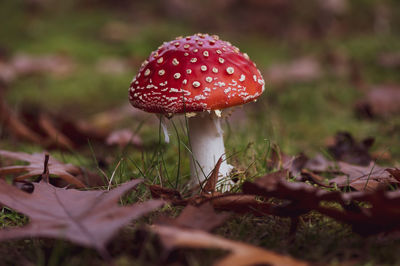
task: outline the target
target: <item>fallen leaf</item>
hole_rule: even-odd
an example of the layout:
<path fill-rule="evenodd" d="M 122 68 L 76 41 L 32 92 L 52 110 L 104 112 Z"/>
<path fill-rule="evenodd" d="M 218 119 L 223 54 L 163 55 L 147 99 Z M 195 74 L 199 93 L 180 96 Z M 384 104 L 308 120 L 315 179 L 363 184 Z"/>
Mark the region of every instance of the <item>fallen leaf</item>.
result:
<path fill-rule="evenodd" d="M 84 122 L 95 127 L 93 128 L 104 130 L 110 132 L 114 128 L 116 124 L 120 123 L 122 121 L 129 119 L 129 120 L 136 119 L 136 120 L 150 123 L 154 125 L 158 123 L 158 118 L 152 114 L 143 111 L 137 108 L 132 108 L 131 104 L 127 104 L 120 107 L 115 108 L 96 114 L 86 121 Z"/>
<path fill-rule="evenodd" d="M 142 140 L 139 135 L 134 134 L 131 130 L 127 129 L 120 129 L 122 130 L 117 130 L 110 133 L 106 140 L 107 145 L 117 145 L 121 147 L 124 147 L 129 144 L 132 144 L 137 147 L 141 147 L 143 144 Z"/>
<path fill-rule="evenodd" d="M 96 64 L 96 69 L 99 73 L 103 74 L 112 75 L 119 75 L 123 74 L 127 72 L 131 72 L 132 66 L 130 66 L 128 61 L 124 59 L 120 58 L 101 58 Z"/>
<path fill-rule="evenodd" d="M 121 21 L 113 21 L 106 23 L 102 29 L 101 30 L 101 35 L 105 40 L 113 42 L 121 42 L 126 40 L 131 37 L 129 36 L 135 35 L 134 29 L 130 25 L 125 23 Z"/>
<path fill-rule="evenodd" d="M 391 177 L 389 173 L 385 172 L 385 168 L 378 165 L 371 160 L 367 166 L 356 165 L 340 161 L 330 161 L 320 154 L 318 155 L 310 159 L 304 156 L 298 157 L 289 164 L 286 165 L 282 168 L 288 170 L 292 177 L 297 177 L 297 181 L 311 180 L 320 186 L 325 187 L 331 187 L 334 183 L 338 188 L 352 187 L 353 189 L 361 191 L 366 190 L 374 190 L 389 186 L 400 182 Z M 329 180 L 329 184 L 327 184 L 320 175 L 322 174 L 327 174 L 335 176 Z"/>
<path fill-rule="evenodd" d="M 23 161 L 29 163 L 26 165 L 20 165 L 1 167 L 0 170 L 0 176 L 3 176 L 11 174 L 18 174 L 18 176 L 13 180 L 17 181 L 21 181 L 29 178 L 38 176 L 42 174 L 44 169 L 43 167 L 43 163 L 45 159 L 45 153 L 37 153 L 29 154 L 21 152 L 15 152 L 0 150 L 0 157 L 4 157 L 18 161 Z M 60 162 L 53 158 L 50 158 L 48 165 L 50 175 L 57 176 L 64 180 L 68 183 L 74 185 L 79 188 L 82 188 L 86 186 L 76 177 L 84 173 L 77 167 L 71 164 L 64 164 Z"/>
<path fill-rule="evenodd" d="M 224 158 L 220 157 L 215 166 L 210 176 L 207 180 L 203 188 L 202 189 L 202 193 L 208 193 L 212 194 L 215 192 L 218 178 L 219 169 L 223 159 Z"/>
<path fill-rule="evenodd" d="M 377 60 L 379 65 L 389 68 L 396 68 L 400 67 L 400 52 L 393 52 L 389 53 L 380 54 Z"/>
<path fill-rule="evenodd" d="M 221 213 L 223 214 L 216 213 L 213 207 L 210 203 L 206 203 L 199 206 L 187 205 L 176 219 L 171 219 L 167 217 L 162 218 L 159 222 L 159 224 L 175 226 L 176 227 L 195 229 L 209 231 L 221 225 L 228 219 L 230 215 L 226 213 Z"/>
<path fill-rule="evenodd" d="M 349 5 L 348 0 L 321 0 L 317 1 L 319 5 L 323 10 L 327 12 L 331 15 L 343 15 L 348 9 Z"/>
<path fill-rule="evenodd" d="M 384 170 L 386 171 L 393 177 L 398 181 L 400 182 L 400 169 L 396 168 L 395 169 L 391 169 L 388 168 Z"/>
<path fill-rule="evenodd" d="M 92 141 L 104 142 L 109 132 L 94 127 L 88 122 L 68 117 L 65 113 L 52 114 L 47 111 L 42 110 L 40 106 L 26 104 L 20 112 L 19 117 L 31 130 L 40 135 L 43 139 L 40 144 L 46 148 L 53 148 L 69 150 L 80 147 L 87 144 L 89 139 Z"/>
<path fill-rule="evenodd" d="M 370 162 L 369 166 L 359 166 L 350 164 L 343 162 L 337 162 L 338 169 L 345 175 L 340 175 L 330 180 L 330 183 L 336 183 L 340 187 L 350 186 L 359 191 L 364 190 L 375 190 L 381 187 L 385 187 L 391 184 L 395 184 L 400 182 L 393 178 L 392 178 L 389 173 L 385 171 L 385 168 L 379 166 L 374 162 Z"/>
<path fill-rule="evenodd" d="M 4 125 L 6 130 L 12 135 L 20 139 L 38 144 L 48 149 L 59 149 L 70 150 L 87 144 L 88 139 L 95 141 L 99 141 L 104 142 L 109 132 L 92 126 L 87 121 L 74 121 L 63 115 L 56 115 L 41 111 L 39 107 L 34 106 L 24 107 L 19 114 L 16 113 L 8 107 L 8 106 L 0 96 L 0 123 Z"/>
<path fill-rule="evenodd" d="M 327 179 L 306 169 L 302 169 L 301 171 L 301 175 L 304 180 L 301 181 L 310 181 L 316 184 L 321 187 L 329 188 L 333 188 L 333 186 L 331 185 L 326 184 Z"/>
<path fill-rule="evenodd" d="M 0 59 L 0 82 L 7 84 L 15 80 L 17 75 L 13 67 L 8 64 Z"/>
<path fill-rule="evenodd" d="M 358 165 L 369 165 L 372 159 L 368 151 L 371 146 L 375 143 L 373 138 L 367 138 L 360 142 L 357 142 L 350 133 L 346 132 L 338 132 L 335 137 L 333 145 L 328 146 L 328 150 L 336 160 L 350 163 Z"/>
<path fill-rule="evenodd" d="M 20 76 L 24 75 L 41 74 L 53 74 L 59 76 L 64 76 L 72 72 L 74 68 L 74 63 L 70 57 L 63 55 L 45 55 L 35 56 L 21 53 L 13 57 L 10 64 L 14 69 L 16 73 Z"/>
<path fill-rule="evenodd" d="M 0 180 L 0 203 L 30 217 L 30 223 L 24 227 L 0 230 L 0 240 L 4 241 L 17 238 L 38 237 L 59 238 L 65 239 L 77 244 L 93 248 L 95 248 L 102 256 L 107 257 L 107 252 L 105 246 L 119 228 L 129 223 L 132 219 L 136 219 L 154 210 L 164 204 L 159 200 L 152 200 L 141 203 L 137 203 L 130 206 L 119 206 L 118 204 L 121 196 L 143 181 L 138 179 L 125 183 L 109 191 L 105 190 L 82 191 L 71 189 L 57 188 L 43 181 L 39 183 L 33 183 L 34 187 L 33 193 L 26 193 L 13 186 L 7 184 L 4 180 Z"/>
<path fill-rule="evenodd" d="M 165 188 L 158 185 L 150 185 L 149 187 L 152 197 L 156 198 L 160 198 L 166 200 L 166 201 L 170 201 L 175 204 L 180 204 L 177 202 L 181 202 L 185 201 L 186 202 L 182 197 L 180 192 L 177 190 L 169 188 Z"/>
<path fill-rule="evenodd" d="M 371 89 L 364 98 L 356 103 L 356 111 L 361 115 L 369 118 L 380 117 L 386 117 L 391 115 L 400 114 L 400 86 L 396 85 L 382 85 Z"/>
<path fill-rule="evenodd" d="M 203 193 L 199 195 L 195 195 L 190 197 L 184 197 L 176 190 L 155 185 L 151 185 L 149 188 L 153 197 L 162 199 L 169 202 L 174 205 L 179 206 L 185 206 L 190 204 L 195 206 L 199 206 L 209 201 L 216 210 L 229 211 L 241 214 L 251 213 L 257 216 L 262 216 L 268 213 L 271 206 L 269 203 L 257 200 L 256 197 L 249 195 L 244 195 L 241 193 L 215 193 L 211 195 Z"/>
<path fill-rule="evenodd" d="M 53 144 L 54 142 L 54 145 L 64 149 L 71 150 L 74 148 L 75 144 L 65 135 L 56 128 L 53 122 L 49 116 L 43 113 L 39 115 L 38 122 L 39 126 L 43 129 L 48 137 L 48 139 L 51 143 L 45 145 L 45 146 L 49 146 Z"/>
<path fill-rule="evenodd" d="M 270 66 L 265 72 L 265 76 L 268 81 L 273 84 L 278 84 L 290 82 L 305 82 L 314 80 L 320 78 L 322 75 L 321 67 L 320 63 L 313 58 L 309 57 L 303 57 L 305 58 L 300 58 L 288 63 L 282 64 L 278 64 Z"/>
<path fill-rule="evenodd" d="M 234 241 L 210 234 L 206 232 L 192 229 L 184 229 L 168 226 L 153 225 L 149 229 L 158 234 L 165 247 L 169 250 L 179 248 L 215 248 L 230 251 L 230 254 L 217 261 L 214 265 L 219 266 L 229 266 L 234 265 L 238 266 L 267 264 L 270 265 L 286 265 L 308 265 L 307 263 L 299 260 L 254 246 L 240 242 Z"/>
<path fill-rule="evenodd" d="M 280 203 L 273 203 L 270 209 L 270 214 L 291 218 L 295 221 L 300 216 L 308 213 L 311 211 L 316 211 L 322 214 L 330 217 L 340 222 L 346 223 L 352 226 L 353 231 L 365 236 L 396 231 L 400 231 L 400 213 L 398 210 L 398 204 L 400 204 L 400 191 L 386 191 L 379 189 L 374 191 L 345 193 L 338 191 L 328 191 L 300 182 L 289 182 L 281 175 L 273 175 L 269 174 L 256 180 L 255 182 L 244 182 L 243 187 L 244 193 L 252 195 L 261 196 L 266 200 L 273 198 L 280 199 Z M 342 208 L 335 207 L 338 203 Z M 335 205 L 328 204 L 333 202 Z"/>
<path fill-rule="evenodd" d="M 33 131 L 22 122 L 19 118 L 4 101 L 4 98 L 0 90 L 0 124 L 2 125 L 4 124 L 7 129 L 19 138 L 38 144 L 41 144 L 43 141 L 40 135 Z"/>

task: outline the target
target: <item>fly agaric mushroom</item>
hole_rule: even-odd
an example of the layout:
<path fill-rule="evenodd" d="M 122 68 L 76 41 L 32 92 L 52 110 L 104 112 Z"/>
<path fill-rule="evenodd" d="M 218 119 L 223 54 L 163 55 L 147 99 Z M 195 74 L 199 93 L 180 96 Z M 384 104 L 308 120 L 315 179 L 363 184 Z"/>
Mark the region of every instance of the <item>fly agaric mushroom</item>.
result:
<path fill-rule="evenodd" d="M 221 126 L 221 110 L 230 107 L 256 100 L 264 90 L 264 80 L 256 66 L 249 58 L 246 53 L 241 53 L 238 48 L 233 46 L 228 42 L 222 41 L 215 35 L 211 36 L 207 34 L 198 34 L 184 38 L 179 37 L 172 41 L 165 42 L 144 61 L 138 73 L 131 83 L 129 90 L 129 98 L 132 105 L 145 111 L 153 113 L 163 114 L 170 118 L 173 114 L 187 113 L 189 128 L 189 140 L 192 154 L 191 167 L 191 181 L 193 185 L 206 179 L 214 168 L 219 158 L 223 158 L 219 171 L 219 179 L 228 177 L 233 167 L 226 162 L 225 151 Z M 222 188 L 230 185 L 230 181 L 222 181 Z"/>

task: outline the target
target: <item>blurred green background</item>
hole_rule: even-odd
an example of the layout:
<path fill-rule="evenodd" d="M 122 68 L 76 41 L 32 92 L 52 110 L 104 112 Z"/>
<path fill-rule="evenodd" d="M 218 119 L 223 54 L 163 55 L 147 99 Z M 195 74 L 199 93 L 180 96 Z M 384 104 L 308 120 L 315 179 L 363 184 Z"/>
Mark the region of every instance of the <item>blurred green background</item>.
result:
<path fill-rule="evenodd" d="M 178 36 L 191 35 L 200 32 L 218 35 L 246 52 L 259 68 L 266 81 L 266 91 L 257 102 L 234 109 L 224 124 L 226 149 L 231 164 L 246 178 L 264 175 L 268 170 L 265 160 L 272 144 L 277 144 L 283 152 L 293 155 L 303 152 L 309 156 L 324 152 L 338 130 L 350 132 L 358 141 L 372 136 L 376 140 L 371 153 L 379 165 L 400 166 L 400 0 L 311 0 L 307 1 L 279 0 L 154 0 L 140 1 L 118 0 L 0 0 L 0 98 L 17 113 L 50 114 L 73 121 L 93 121 L 97 114 L 115 110 L 108 119 L 118 120 L 114 128 L 128 128 L 139 135 L 142 144 L 125 148 L 96 145 L 90 142 L 73 151 L 52 151 L 51 155 L 63 161 L 83 166 L 92 171 L 102 169 L 109 177 L 115 172 L 114 184 L 118 184 L 132 178 L 145 177 L 149 183 L 158 183 L 164 177 L 167 181 L 164 186 L 184 188 L 189 174 L 189 154 L 183 145 L 187 142 L 184 123 L 176 116 L 168 125 L 171 136 L 171 144 L 162 143 L 157 118 L 133 111 L 128 102 L 128 88 L 142 61 L 161 44 Z M 289 221 L 272 217 L 259 219 L 248 215 L 232 220 L 217 233 L 226 237 L 254 244 L 310 261 L 326 262 L 335 265 L 357 259 L 366 265 L 399 263 L 399 240 L 383 242 L 379 239 L 366 240 L 354 234 L 348 227 L 313 213 L 305 218 L 295 241 L 288 243 Z M 29 265 L 32 261 L 38 265 L 93 265 L 102 263 L 93 251 L 62 242 L 31 241 L 32 242 L 1 242 L 0 257 L 11 265 L 17 261 Z M 159 255 L 152 244 L 132 241 L 133 234 L 125 234 L 114 241 L 112 253 L 122 265 L 135 264 L 156 265 L 159 260 L 152 258 Z M 43 151 L 44 147 L 21 141 L 1 124 L 0 129 L 0 148 L 16 151 Z M 189 266 L 215 260 L 215 253 L 197 252 L 183 253 Z M 11 226 L 26 224 L 27 220 L 17 213 L 3 209 L 0 225 Z M 178 208 L 163 210 L 175 214 Z M 122 120 L 117 119 L 119 112 L 126 117 Z M 150 197 L 146 191 L 142 198 Z"/>
<path fill-rule="evenodd" d="M 350 131 L 358 140 L 370 136 L 376 137 L 375 152 L 390 151 L 390 162 L 400 158 L 399 137 L 400 120 L 398 113 L 368 116 L 356 112 L 357 103 L 363 100 L 371 89 L 389 84 L 398 86 L 400 79 L 398 61 L 391 64 L 384 63 L 399 54 L 400 48 L 400 2 L 395 0 L 378 1 L 368 0 L 321 0 L 301 1 L 279 0 L 208 0 L 204 1 L 184 0 L 147 1 L 77 0 L 62 1 L 40 0 L 3 0 L 0 4 L 0 61 L 3 66 L 11 65 L 22 70 L 15 76 L 2 75 L 6 85 L 5 99 L 17 110 L 27 105 L 53 112 L 60 112 L 74 118 L 86 117 L 127 103 L 127 89 L 141 62 L 160 44 L 181 35 L 190 35 L 200 32 L 220 35 L 221 39 L 229 41 L 250 55 L 251 59 L 257 63 L 267 83 L 266 92 L 258 103 L 247 105 L 229 120 L 232 130 L 227 133 L 227 146 L 230 153 L 253 144 L 260 150 L 265 149 L 265 141 L 276 143 L 287 153 L 305 152 L 311 154 L 321 151 L 337 131 Z M 41 63 L 34 61 L 30 71 L 24 71 L 24 59 L 41 58 Z M 154 137 L 145 134 L 145 140 Z M 7 142 L 7 136 L 3 135 L 3 142 Z M 139 122 L 132 118 L 134 126 Z"/>

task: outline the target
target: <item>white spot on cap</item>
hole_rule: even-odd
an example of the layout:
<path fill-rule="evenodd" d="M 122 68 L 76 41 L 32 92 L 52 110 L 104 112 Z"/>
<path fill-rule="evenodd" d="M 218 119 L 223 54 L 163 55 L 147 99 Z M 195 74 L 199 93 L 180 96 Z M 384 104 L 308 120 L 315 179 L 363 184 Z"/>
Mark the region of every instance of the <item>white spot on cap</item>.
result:
<path fill-rule="evenodd" d="M 219 50 L 216 50 L 217 55 L 218 54 L 222 54 L 223 53 Z"/>
<path fill-rule="evenodd" d="M 187 118 L 194 117 L 198 114 L 194 112 L 188 112 L 190 113 L 185 113 L 185 115 Z"/>
<path fill-rule="evenodd" d="M 187 74 L 191 74 L 192 72 L 192 70 L 190 69 L 188 69 L 186 70 Z"/>
<path fill-rule="evenodd" d="M 184 56 L 188 56 L 190 54 L 186 52 L 185 51 Z"/>
<path fill-rule="evenodd" d="M 204 57 L 208 57 L 209 56 L 209 52 L 208 51 L 204 51 L 203 54 Z"/>
<path fill-rule="evenodd" d="M 141 65 L 142 69 L 143 68 L 148 64 L 148 60 L 144 60 Z"/>
<path fill-rule="evenodd" d="M 257 76 L 255 75 L 253 75 L 253 78 L 256 83 L 257 80 Z"/>
<path fill-rule="evenodd" d="M 181 74 L 179 73 L 175 73 L 174 76 L 175 79 L 179 79 L 181 76 Z"/>
<path fill-rule="evenodd" d="M 194 88 L 200 87 L 201 83 L 199 81 L 195 81 L 192 83 L 193 87 L 196 87 Z"/>
<path fill-rule="evenodd" d="M 201 67 L 201 71 L 203 71 L 203 72 L 207 70 L 207 66 L 206 65 L 202 65 Z"/>
<path fill-rule="evenodd" d="M 175 58 L 173 58 L 172 63 L 175 67 L 176 66 L 179 64 L 179 61 Z"/>
<path fill-rule="evenodd" d="M 206 82 L 211 83 L 213 79 L 211 78 L 213 77 L 209 77 L 209 76 L 205 78 Z"/>
<path fill-rule="evenodd" d="M 215 67 L 213 67 L 212 72 L 217 73 L 218 73 L 218 69 Z"/>
<path fill-rule="evenodd" d="M 231 75 L 232 74 L 234 73 L 234 68 L 232 67 L 228 67 L 227 69 L 226 67 L 226 72 Z"/>
<path fill-rule="evenodd" d="M 197 58 L 193 58 L 189 61 L 192 63 L 193 63 L 197 62 Z"/>
<path fill-rule="evenodd" d="M 191 46 L 189 44 L 185 44 L 184 47 L 184 49 L 187 49 Z"/>
<path fill-rule="evenodd" d="M 158 74 L 161 76 L 165 74 L 165 70 L 162 69 L 158 71 Z"/>
<path fill-rule="evenodd" d="M 174 44 L 177 48 L 180 44 L 179 42 L 175 42 Z"/>
<path fill-rule="evenodd" d="M 161 64 L 163 61 L 163 57 L 160 57 L 157 61 L 157 63 Z"/>
<path fill-rule="evenodd" d="M 182 84 L 187 84 L 187 79 L 184 79 L 182 82 Z"/>
<path fill-rule="evenodd" d="M 148 76 L 150 73 L 150 69 L 146 69 L 145 73 L 143 74 L 146 76 Z"/>
<path fill-rule="evenodd" d="M 249 59 L 249 57 L 247 53 L 243 53 L 243 55 L 248 61 Z"/>
<path fill-rule="evenodd" d="M 218 60 L 221 64 L 224 63 L 224 59 L 223 58 L 219 58 Z"/>
<path fill-rule="evenodd" d="M 199 50 L 197 48 L 192 51 L 197 53 Z"/>
<path fill-rule="evenodd" d="M 245 76 L 246 75 L 242 74 L 239 79 L 240 82 L 243 82 L 245 80 Z"/>

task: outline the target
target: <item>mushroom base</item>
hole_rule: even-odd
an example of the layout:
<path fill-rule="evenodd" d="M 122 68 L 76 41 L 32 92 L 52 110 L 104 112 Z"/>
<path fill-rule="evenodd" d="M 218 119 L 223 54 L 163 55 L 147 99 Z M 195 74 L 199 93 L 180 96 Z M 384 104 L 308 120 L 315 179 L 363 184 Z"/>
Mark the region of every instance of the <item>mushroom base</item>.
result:
<path fill-rule="evenodd" d="M 199 113 L 195 116 L 188 119 L 189 127 L 189 136 L 192 154 L 191 167 L 191 185 L 194 186 L 199 184 L 209 177 L 220 157 L 222 157 L 223 161 L 220 166 L 217 188 L 226 191 L 232 187 L 233 183 L 229 178 L 229 175 L 233 168 L 233 167 L 226 162 L 225 150 L 223 138 L 223 131 L 221 127 L 221 119 L 213 113 L 203 112 L 205 113 Z"/>

